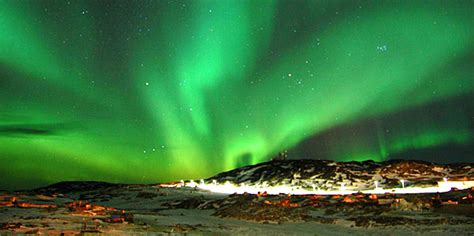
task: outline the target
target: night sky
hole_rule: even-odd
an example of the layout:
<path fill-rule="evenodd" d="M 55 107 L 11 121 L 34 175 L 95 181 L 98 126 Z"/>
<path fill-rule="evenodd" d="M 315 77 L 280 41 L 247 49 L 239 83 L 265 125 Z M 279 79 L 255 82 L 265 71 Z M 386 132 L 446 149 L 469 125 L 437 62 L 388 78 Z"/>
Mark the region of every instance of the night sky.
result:
<path fill-rule="evenodd" d="M 317 158 L 343 161 L 372 159 L 378 161 L 394 158 L 431 160 L 441 162 L 474 161 L 474 1 L 352 1 L 197 0 L 193 1 L 86 1 L 0 0 L 0 189 L 28 188 L 65 180 L 93 180 L 130 183 L 152 183 L 182 179 L 205 178 L 225 170 L 269 160 L 280 151 L 287 149 L 291 158 Z"/>

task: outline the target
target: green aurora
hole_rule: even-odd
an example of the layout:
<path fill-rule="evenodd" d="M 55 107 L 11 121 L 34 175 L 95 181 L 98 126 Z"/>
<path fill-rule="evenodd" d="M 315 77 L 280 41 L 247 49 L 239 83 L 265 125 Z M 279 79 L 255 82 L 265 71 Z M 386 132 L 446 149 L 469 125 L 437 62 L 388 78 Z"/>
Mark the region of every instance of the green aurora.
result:
<path fill-rule="evenodd" d="M 412 151 L 456 146 L 468 151 L 462 158 L 455 155 L 441 157 L 448 161 L 474 161 L 474 82 L 474 1 L 333 1 L 209 0 L 181 1 L 96 1 L 0 0 L 0 189 L 28 188 L 64 180 L 94 180 L 131 183 L 152 183 L 183 179 L 199 179 L 243 165 L 267 161 L 281 150 L 290 149 L 291 158 L 323 158 L 343 161 L 372 159 L 378 161 L 393 157 L 405 158 L 402 154 Z"/>

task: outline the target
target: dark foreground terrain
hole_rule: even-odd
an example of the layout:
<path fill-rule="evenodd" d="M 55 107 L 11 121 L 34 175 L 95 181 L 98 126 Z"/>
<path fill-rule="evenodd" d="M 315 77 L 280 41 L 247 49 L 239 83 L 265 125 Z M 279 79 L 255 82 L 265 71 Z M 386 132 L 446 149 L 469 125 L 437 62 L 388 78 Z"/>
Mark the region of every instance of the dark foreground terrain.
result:
<path fill-rule="evenodd" d="M 157 185 L 119 185 L 91 182 L 68 182 L 37 190 L 20 192 L 2 192 L 0 196 L 0 234 L 11 233 L 38 233 L 57 234 L 100 233 L 189 233 L 198 234 L 221 233 L 254 234 L 293 234 L 326 235 L 346 233 L 357 234 L 425 234 L 454 235 L 474 233 L 474 201 L 472 197 L 474 189 L 428 194 L 407 194 L 401 195 L 389 194 L 315 195 L 301 195 L 233 194 L 229 195 L 212 193 L 187 187 L 177 188 L 161 187 Z"/>
<path fill-rule="evenodd" d="M 149 185 L 131 185 L 96 182 L 62 182 L 38 189 L 12 192 L 0 191 L 0 234 L 32 233 L 37 234 L 77 234 L 81 233 L 138 234 L 152 233 L 161 234 L 206 234 L 283 235 L 293 234 L 302 235 L 339 235 L 343 234 L 368 235 L 410 235 L 415 234 L 438 235 L 474 235 L 474 185 L 472 164 L 443 165 L 415 161 L 361 162 L 340 163 L 330 161 L 298 160 L 294 161 L 274 161 L 241 168 L 219 174 L 209 179 L 197 181 L 182 181 L 174 183 Z M 251 190 L 255 193 L 226 194 L 207 191 L 215 187 L 219 190 Z M 270 189 L 291 191 L 279 194 L 269 194 L 262 189 Z M 432 193 L 412 193 L 429 189 Z M 294 196 L 296 192 L 305 194 Z M 405 184 L 400 186 L 402 178 Z M 374 183 L 380 184 L 375 188 Z"/>

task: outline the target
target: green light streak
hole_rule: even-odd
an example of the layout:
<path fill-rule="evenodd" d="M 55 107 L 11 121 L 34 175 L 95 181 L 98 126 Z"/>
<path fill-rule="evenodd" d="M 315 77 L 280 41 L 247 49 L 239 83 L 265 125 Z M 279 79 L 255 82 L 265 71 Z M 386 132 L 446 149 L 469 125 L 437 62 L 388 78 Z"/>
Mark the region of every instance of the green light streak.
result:
<path fill-rule="evenodd" d="M 474 15 L 472 3 L 464 1 L 414 2 L 395 3 L 382 1 L 375 3 L 340 1 L 327 2 L 301 1 L 296 4 L 283 1 L 191 1 L 115 3 L 90 1 L 65 2 L 0 0 L 0 157 L 0 187 L 30 186 L 64 180 L 82 180 L 91 179 L 119 182 L 154 182 L 204 177 L 243 165 L 262 162 L 284 149 L 298 148 L 305 139 L 316 137 L 314 145 L 294 152 L 322 154 L 316 158 L 343 160 L 383 160 L 406 151 L 440 147 L 452 144 L 470 147 L 474 144 L 472 116 L 474 85 L 473 81 Z M 349 127 L 351 132 L 340 127 Z"/>

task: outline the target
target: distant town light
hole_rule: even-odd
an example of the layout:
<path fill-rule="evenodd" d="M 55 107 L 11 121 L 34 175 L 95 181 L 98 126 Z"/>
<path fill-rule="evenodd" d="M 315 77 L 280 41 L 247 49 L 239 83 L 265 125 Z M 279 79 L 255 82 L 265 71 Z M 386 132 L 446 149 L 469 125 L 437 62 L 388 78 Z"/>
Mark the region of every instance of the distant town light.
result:
<path fill-rule="evenodd" d="M 376 188 L 374 189 L 359 190 L 355 189 L 347 189 L 344 183 L 341 183 L 341 188 L 338 190 L 322 190 L 318 188 L 313 184 L 308 188 L 296 187 L 289 184 L 281 184 L 270 186 L 266 183 L 256 184 L 251 185 L 242 183 L 236 184 L 226 180 L 225 183 L 219 183 L 215 180 L 212 180 L 212 184 L 207 184 L 203 181 L 198 185 L 192 180 L 185 183 L 182 179 L 180 184 L 168 185 L 163 185 L 163 187 L 184 187 L 197 188 L 213 192 L 230 194 L 235 193 L 241 194 L 245 193 L 256 194 L 266 192 L 269 194 L 277 194 L 284 193 L 282 194 L 303 195 L 311 194 L 326 195 L 341 195 L 352 194 L 360 192 L 367 194 L 383 194 L 390 192 L 399 194 L 420 193 L 427 193 L 446 192 L 450 191 L 452 187 L 456 187 L 458 189 L 465 189 L 474 187 L 474 181 L 466 181 L 460 182 L 452 181 L 446 182 L 442 181 L 438 182 L 438 186 L 426 187 L 417 187 L 413 186 L 409 188 L 405 188 L 405 184 L 406 180 L 401 179 L 402 188 L 395 188 L 385 189 L 380 187 L 378 181 L 374 181 Z"/>

